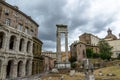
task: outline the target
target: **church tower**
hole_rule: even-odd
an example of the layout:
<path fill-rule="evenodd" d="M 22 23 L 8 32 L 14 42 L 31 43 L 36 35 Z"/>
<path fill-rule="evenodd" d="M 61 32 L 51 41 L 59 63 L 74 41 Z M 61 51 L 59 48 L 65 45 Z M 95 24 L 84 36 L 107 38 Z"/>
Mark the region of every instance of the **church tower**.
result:
<path fill-rule="evenodd" d="M 112 30 L 109 28 L 107 32 L 108 33 L 106 37 L 103 39 L 108 40 L 116 40 L 117 38 L 113 33 L 112 35 Z"/>

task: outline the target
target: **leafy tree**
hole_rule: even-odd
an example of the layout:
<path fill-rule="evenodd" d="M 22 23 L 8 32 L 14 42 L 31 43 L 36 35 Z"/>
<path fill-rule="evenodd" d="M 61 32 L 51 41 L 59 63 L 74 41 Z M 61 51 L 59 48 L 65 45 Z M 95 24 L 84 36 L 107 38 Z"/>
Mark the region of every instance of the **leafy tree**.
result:
<path fill-rule="evenodd" d="M 76 57 L 73 57 L 73 56 L 69 58 L 69 60 L 72 64 L 73 63 L 76 61 Z"/>
<path fill-rule="evenodd" d="M 89 48 L 87 48 L 86 51 L 87 58 L 93 58 L 93 53 L 94 55 L 93 50 L 94 49 Z"/>
<path fill-rule="evenodd" d="M 76 68 L 76 66 L 77 66 L 75 62 L 77 61 L 76 57 L 73 56 L 69 58 L 70 63 L 71 61 L 71 66 L 72 68 Z"/>
<path fill-rule="evenodd" d="M 117 58 L 120 60 L 120 53 L 119 53 Z"/>
<path fill-rule="evenodd" d="M 100 57 L 103 59 L 107 59 L 107 60 L 111 59 L 112 51 L 111 53 L 112 47 L 106 42 L 108 41 L 106 41 L 102 39 L 102 40 L 99 41 L 98 45 L 100 52 Z"/>
<path fill-rule="evenodd" d="M 77 64 L 75 63 L 71 63 L 71 66 L 73 69 L 77 67 Z"/>
<path fill-rule="evenodd" d="M 99 58 L 101 56 L 97 53 L 93 53 L 93 58 Z"/>

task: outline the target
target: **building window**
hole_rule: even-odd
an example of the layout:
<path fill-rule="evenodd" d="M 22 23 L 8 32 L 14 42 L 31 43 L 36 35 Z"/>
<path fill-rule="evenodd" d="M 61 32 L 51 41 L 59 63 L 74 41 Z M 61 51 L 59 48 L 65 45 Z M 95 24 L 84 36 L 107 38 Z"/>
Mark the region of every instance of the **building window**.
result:
<path fill-rule="evenodd" d="M 15 44 L 16 38 L 15 36 L 11 36 L 10 38 L 9 49 L 13 50 L 15 48 Z"/>
<path fill-rule="evenodd" d="M 18 26 L 18 30 L 22 31 L 23 27 L 20 23 Z"/>
<path fill-rule="evenodd" d="M 0 48 L 4 47 L 3 46 L 4 34 L 3 32 L 0 32 Z"/>
<path fill-rule="evenodd" d="M 32 31 L 31 29 L 30 34 L 33 35 L 33 30 Z"/>
<path fill-rule="evenodd" d="M 20 40 L 19 51 L 23 51 L 24 45 L 24 39 L 22 39 Z"/>
<path fill-rule="evenodd" d="M 5 9 L 5 15 L 9 15 L 9 10 L 7 9 Z"/>
<path fill-rule="evenodd" d="M 26 50 L 29 54 L 30 50 L 30 44 L 31 44 L 29 40 L 27 43 L 27 47 Z"/>
<path fill-rule="evenodd" d="M 28 27 L 25 28 L 25 33 L 30 34 L 30 31 Z"/>
<path fill-rule="evenodd" d="M 27 25 L 28 21 L 27 18 L 25 22 Z"/>
<path fill-rule="evenodd" d="M 10 19 L 7 18 L 5 21 L 5 24 L 9 26 L 10 26 Z"/>

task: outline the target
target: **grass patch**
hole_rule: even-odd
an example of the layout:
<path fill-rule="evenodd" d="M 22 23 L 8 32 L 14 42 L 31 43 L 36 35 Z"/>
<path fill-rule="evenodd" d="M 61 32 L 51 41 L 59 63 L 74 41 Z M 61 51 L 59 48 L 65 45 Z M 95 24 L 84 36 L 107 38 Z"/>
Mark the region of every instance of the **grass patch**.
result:
<path fill-rule="evenodd" d="M 112 67 L 107 67 L 96 70 L 94 72 L 96 78 L 109 78 L 112 79 L 110 78 L 115 79 L 119 78 L 119 80 L 120 80 L 120 66 L 110 66 Z M 106 75 L 110 73 L 115 74 L 115 76 L 108 76 Z M 100 76 L 98 75 L 100 70 L 101 72 L 102 70 L 103 76 Z"/>

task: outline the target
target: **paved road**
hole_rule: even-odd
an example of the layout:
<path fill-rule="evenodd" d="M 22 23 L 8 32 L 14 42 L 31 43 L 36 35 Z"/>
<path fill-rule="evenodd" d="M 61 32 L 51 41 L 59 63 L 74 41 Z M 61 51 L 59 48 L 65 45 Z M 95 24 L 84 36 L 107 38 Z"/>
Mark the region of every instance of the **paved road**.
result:
<path fill-rule="evenodd" d="M 37 79 L 44 75 L 47 75 L 49 73 L 45 72 L 44 73 L 33 75 L 28 77 L 20 78 L 14 79 L 17 80 L 39 80 Z"/>

